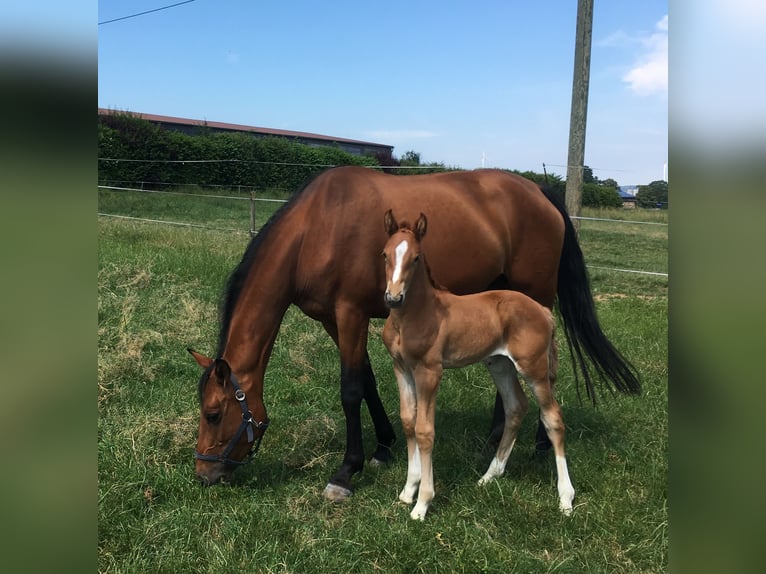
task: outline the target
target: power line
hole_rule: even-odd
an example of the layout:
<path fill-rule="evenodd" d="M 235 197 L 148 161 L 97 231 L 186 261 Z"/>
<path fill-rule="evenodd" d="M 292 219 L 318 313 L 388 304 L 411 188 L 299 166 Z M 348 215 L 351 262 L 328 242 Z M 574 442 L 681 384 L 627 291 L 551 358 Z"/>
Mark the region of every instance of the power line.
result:
<path fill-rule="evenodd" d="M 164 10 L 186 4 L 196 1 L 194 0 L 185 0 L 185 1 L 162 7 L 138 13 L 109 20 L 100 22 L 98 22 L 98 25 L 106 24 L 114 22 L 132 18 L 143 15 Z"/>

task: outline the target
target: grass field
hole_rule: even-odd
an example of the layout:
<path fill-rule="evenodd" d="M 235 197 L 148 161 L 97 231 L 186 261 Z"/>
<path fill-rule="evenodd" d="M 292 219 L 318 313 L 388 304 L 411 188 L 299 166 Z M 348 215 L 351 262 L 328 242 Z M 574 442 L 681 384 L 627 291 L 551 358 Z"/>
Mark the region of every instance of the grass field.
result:
<path fill-rule="evenodd" d="M 482 366 L 446 372 L 439 396 L 434 464 L 437 496 L 425 522 L 415 523 L 397 497 L 406 475 L 406 454 L 398 417 L 398 396 L 387 354 L 380 338 L 382 321 L 373 321 L 368 347 L 384 403 L 399 436 L 392 465 L 367 469 L 356 480 L 356 495 L 342 505 L 329 504 L 320 496 L 325 483 L 340 462 L 345 442 L 344 420 L 339 399 L 339 363 L 334 346 L 319 325 L 291 307 L 285 318 L 266 374 L 265 399 L 272 423 L 255 462 L 237 471 L 234 484 L 204 488 L 195 480 L 193 458 L 199 413 L 195 391 L 200 371 L 185 349 L 188 345 L 211 354 L 216 343 L 218 298 L 227 275 L 238 261 L 248 240 L 249 210 L 246 201 L 147 195 L 134 197 L 101 191 L 98 211 L 146 218 L 214 224 L 243 233 L 181 227 L 105 217 L 99 217 L 99 370 L 98 385 L 99 535 L 99 572 L 558 572 L 664 572 L 668 564 L 667 277 L 590 269 L 600 320 L 611 341 L 639 368 L 645 390 L 640 398 L 604 397 L 597 408 L 579 402 L 563 340 L 558 394 L 567 427 L 567 449 L 571 478 L 577 491 L 573 516 L 565 519 L 558 510 L 553 457 L 533 459 L 536 406 L 524 422 L 505 475 L 486 488 L 475 485 L 494 453 L 485 443 L 495 388 Z M 587 262 L 592 266 L 667 272 L 667 226 L 582 221 L 580 235 Z M 667 223 L 667 212 L 618 211 L 582 215 Z M 367 453 L 372 452 L 374 437 L 366 411 L 363 418 Z M 260 225 L 279 204 L 258 204 Z"/>

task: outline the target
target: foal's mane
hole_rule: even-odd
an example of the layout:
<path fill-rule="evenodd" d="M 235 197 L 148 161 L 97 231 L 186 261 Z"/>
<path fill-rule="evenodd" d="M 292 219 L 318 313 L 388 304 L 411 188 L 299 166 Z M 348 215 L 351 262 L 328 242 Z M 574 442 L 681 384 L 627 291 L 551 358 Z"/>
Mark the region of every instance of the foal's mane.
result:
<path fill-rule="evenodd" d="M 299 200 L 303 197 L 303 193 L 314 180 L 316 176 L 307 181 L 304 186 L 292 195 L 288 202 L 283 204 L 269 219 L 254 237 L 250 241 L 237 267 L 230 273 L 219 305 L 219 318 L 220 326 L 216 356 L 221 358 L 227 342 L 228 334 L 234 310 L 246 282 L 253 263 L 258 256 L 259 251 L 265 240 L 283 215 L 292 209 Z"/>
<path fill-rule="evenodd" d="M 421 251 L 421 257 L 427 277 L 431 286 L 437 290 L 444 291 L 448 291 L 448 289 L 437 281 L 434 278 L 425 253 Z M 409 222 L 404 221 L 399 224 L 399 231 L 404 231 L 413 235 L 418 243 L 422 244 L 422 240 L 418 240 L 416 235 Z"/>

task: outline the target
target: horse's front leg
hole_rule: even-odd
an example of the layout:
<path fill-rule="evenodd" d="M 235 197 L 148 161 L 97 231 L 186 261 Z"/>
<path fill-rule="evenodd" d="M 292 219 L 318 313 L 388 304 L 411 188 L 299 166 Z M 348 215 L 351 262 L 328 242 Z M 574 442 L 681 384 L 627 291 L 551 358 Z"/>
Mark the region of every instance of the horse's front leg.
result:
<path fill-rule="evenodd" d="M 435 433 L 435 411 L 436 397 L 442 371 L 440 366 L 433 369 L 419 368 L 414 373 L 416 383 L 417 405 L 418 404 L 415 428 L 415 435 L 420 459 L 421 471 L 421 478 L 417 502 L 411 513 L 412 519 L 423 520 L 435 495 L 432 458 Z"/>
<path fill-rule="evenodd" d="M 366 346 L 368 331 L 368 318 L 352 307 L 336 308 L 336 324 L 324 323 L 325 328 L 339 347 L 341 366 L 340 396 L 346 423 L 346 448 L 342 464 L 338 470 L 333 474 L 325 488 L 323 494 L 326 498 L 334 502 L 341 502 L 353 494 L 352 476 L 363 470 L 364 460 L 361 420 L 361 405 L 365 391 L 365 379 L 370 369 L 369 363 L 366 359 Z"/>

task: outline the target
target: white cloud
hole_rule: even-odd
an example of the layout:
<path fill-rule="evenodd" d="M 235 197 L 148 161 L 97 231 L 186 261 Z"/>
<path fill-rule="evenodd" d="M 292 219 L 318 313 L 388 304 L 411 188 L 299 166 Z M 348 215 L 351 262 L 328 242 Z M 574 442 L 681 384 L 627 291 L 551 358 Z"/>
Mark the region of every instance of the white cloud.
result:
<path fill-rule="evenodd" d="M 628 84 L 630 88 L 637 93 L 644 95 L 659 94 L 667 94 L 668 88 L 668 15 L 666 15 L 656 24 L 654 33 L 641 39 L 641 43 L 644 47 L 644 52 L 633 66 L 621 79 Z"/>

